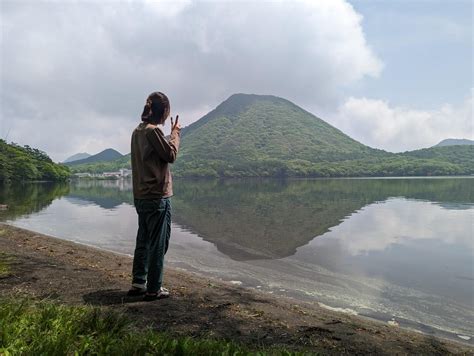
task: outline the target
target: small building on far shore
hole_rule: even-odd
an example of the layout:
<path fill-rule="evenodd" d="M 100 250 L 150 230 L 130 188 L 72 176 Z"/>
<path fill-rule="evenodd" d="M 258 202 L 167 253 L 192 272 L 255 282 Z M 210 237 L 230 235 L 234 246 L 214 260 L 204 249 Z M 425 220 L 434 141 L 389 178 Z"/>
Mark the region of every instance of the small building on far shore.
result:
<path fill-rule="evenodd" d="M 105 177 L 109 177 L 114 176 L 119 178 L 131 176 L 132 174 L 132 170 L 123 168 L 116 172 L 104 172 L 102 175 Z"/>
<path fill-rule="evenodd" d="M 121 177 L 128 177 L 132 175 L 132 170 L 130 169 L 122 168 L 121 170 L 120 168 Z"/>
<path fill-rule="evenodd" d="M 131 169 L 122 168 L 117 171 L 113 172 L 94 173 L 82 172 L 78 173 L 74 173 L 74 177 L 79 178 L 98 178 L 96 179 L 105 178 L 113 178 L 115 179 L 131 177 L 132 173 Z"/>
<path fill-rule="evenodd" d="M 80 178 L 88 177 L 92 177 L 93 175 L 90 173 L 85 172 L 83 173 L 74 173 L 74 176 Z"/>
<path fill-rule="evenodd" d="M 103 172 L 102 175 L 104 177 L 121 177 L 121 172 L 117 171 L 119 172 Z"/>

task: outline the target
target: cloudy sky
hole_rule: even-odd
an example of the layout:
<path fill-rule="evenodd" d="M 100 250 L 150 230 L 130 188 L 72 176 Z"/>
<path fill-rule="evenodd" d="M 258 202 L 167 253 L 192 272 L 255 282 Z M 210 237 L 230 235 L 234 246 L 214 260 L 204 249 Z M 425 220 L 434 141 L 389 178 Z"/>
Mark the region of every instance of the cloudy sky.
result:
<path fill-rule="evenodd" d="M 0 138 L 40 148 L 58 162 L 77 152 L 95 153 L 110 147 L 128 154 L 130 134 L 138 122 L 147 94 L 156 90 L 164 91 L 171 98 L 173 114 L 179 113 L 183 126 L 197 120 L 235 92 L 278 95 L 289 99 L 365 144 L 395 152 L 431 146 L 448 137 L 473 139 L 473 6 L 470 0 L 385 0 L 250 1 L 81 1 L 1 0 L 0 72 L 1 78 Z"/>

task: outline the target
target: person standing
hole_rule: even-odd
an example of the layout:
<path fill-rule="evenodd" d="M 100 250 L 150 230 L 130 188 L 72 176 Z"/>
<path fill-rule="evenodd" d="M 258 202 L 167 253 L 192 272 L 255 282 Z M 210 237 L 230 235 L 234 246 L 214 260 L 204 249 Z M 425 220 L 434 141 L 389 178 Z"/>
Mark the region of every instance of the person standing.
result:
<path fill-rule="evenodd" d="M 131 157 L 134 203 L 138 216 L 138 229 L 134 254 L 132 274 L 132 288 L 126 293 L 130 296 L 144 295 L 144 300 L 149 301 L 169 297 L 169 291 L 162 286 L 163 280 L 164 257 L 168 249 L 171 230 L 171 197 L 173 193 L 170 166 L 176 160 L 179 148 L 180 136 L 180 127 L 178 114 L 175 121 L 171 118 L 171 134 L 168 140 L 164 137 L 163 126 L 170 115 L 170 102 L 166 95 L 160 92 L 154 92 L 148 96 L 141 118 L 142 122 L 137 126 L 133 132 L 131 140 Z"/>

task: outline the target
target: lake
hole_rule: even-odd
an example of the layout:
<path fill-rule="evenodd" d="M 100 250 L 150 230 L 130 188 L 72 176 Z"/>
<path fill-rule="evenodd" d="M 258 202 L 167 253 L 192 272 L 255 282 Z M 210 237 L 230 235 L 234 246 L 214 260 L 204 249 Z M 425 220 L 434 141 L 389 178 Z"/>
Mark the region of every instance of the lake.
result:
<path fill-rule="evenodd" d="M 471 343 L 474 332 L 474 209 L 473 178 L 341 179 L 296 179 L 174 180 L 172 237 L 167 259 L 168 265 L 279 295 L 287 295 L 347 313 L 363 315 L 417 330 L 458 339 Z M 16 226 L 124 254 L 133 254 L 137 225 L 137 217 L 133 205 L 131 180 L 99 181 L 82 180 L 64 184 L 39 183 L 17 184 L 0 187 L 0 203 L 9 205 L 9 210 L 0 211 L 0 220 Z"/>

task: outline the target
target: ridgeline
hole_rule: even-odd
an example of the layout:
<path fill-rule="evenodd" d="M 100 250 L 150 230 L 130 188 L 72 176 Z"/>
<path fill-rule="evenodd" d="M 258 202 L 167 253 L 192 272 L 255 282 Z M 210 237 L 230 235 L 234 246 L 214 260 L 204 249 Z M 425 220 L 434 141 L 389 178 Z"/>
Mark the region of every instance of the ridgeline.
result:
<path fill-rule="evenodd" d="M 474 140 L 464 139 L 447 139 L 443 140 L 433 147 L 445 146 L 464 145 L 474 145 Z"/>
<path fill-rule="evenodd" d="M 91 155 L 87 157 L 82 159 L 65 162 L 65 164 L 69 166 L 85 164 L 91 164 L 99 162 L 109 161 L 113 161 L 119 159 L 123 157 L 123 155 L 117 151 L 113 149 L 109 148 L 102 151 L 94 155 Z"/>
<path fill-rule="evenodd" d="M 465 175 L 474 174 L 474 146 L 452 146 L 436 147 L 397 154 L 371 148 L 353 139 L 329 124 L 285 99 L 267 95 L 235 94 L 199 120 L 183 129 L 179 157 L 173 167 L 174 175 L 180 177 L 327 177 Z M 73 172 L 95 172 L 112 171 L 121 168 L 130 168 L 129 154 L 113 161 L 84 164 L 76 164 L 71 167 Z"/>
<path fill-rule="evenodd" d="M 78 153 L 71 156 L 66 159 L 62 162 L 64 164 L 80 160 L 85 159 L 91 156 L 90 154 L 83 152 L 85 153 Z"/>

